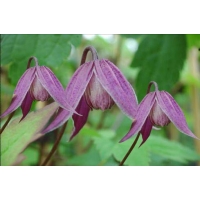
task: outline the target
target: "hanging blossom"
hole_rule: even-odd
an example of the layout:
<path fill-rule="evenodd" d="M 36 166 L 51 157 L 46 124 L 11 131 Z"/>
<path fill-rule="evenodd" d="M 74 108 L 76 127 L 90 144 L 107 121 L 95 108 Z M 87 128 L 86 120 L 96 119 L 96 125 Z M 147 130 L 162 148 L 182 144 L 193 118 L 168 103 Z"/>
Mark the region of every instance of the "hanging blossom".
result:
<path fill-rule="evenodd" d="M 57 128 L 63 124 L 72 116 L 74 123 L 74 129 L 70 138 L 70 141 L 80 131 L 85 124 L 87 120 L 88 116 L 90 110 L 94 109 L 98 109 L 103 110 L 110 109 L 115 103 L 122 111 L 126 115 L 133 120 L 136 114 L 136 110 L 138 105 L 136 96 L 134 91 L 130 83 L 126 79 L 120 71 L 113 63 L 106 59 L 98 59 L 97 52 L 93 47 L 90 46 L 85 48 L 82 58 L 80 67 L 76 71 L 72 77 L 66 89 L 66 97 L 67 101 L 71 103 L 70 105 L 82 116 L 75 115 L 61 108 L 58 109 L 57 115 L 51 123 L 42 133 L 46 133 L 53 130 Z M 93 58 L 91 62 L 85 62 L 88 51 L 91 51 Z"/>
<path fill-rule="evenodd" d="M 158 88 L 157 83 L 153 81 L 149 83 L 147 94 L 140 104 L 139 104 L 136 116 L 136 120 L 133 122 L 130 130 L 120 142 L 122 142 L 128 139 L 137 133 L 140 132 L 142 135 L 143 140 L 140 146 L 147 140 L 149 136 L 153 126 L 155 126 L 162 127 L 167 125 L 171 122 L 174 124 L 179 131 L 191 137 L 198 139 L 189 129 L 187 124 L 183 113 L 181 109 L 174 99 L 168 92 L 164 91 L 159 91 Z M 149 92 L 152 84 L 154 84 L 155 88 L 155 92 Z"/>
<path fill-rule="evenodd" d="M 28 62 L 27 69 L 18 82 L 16 88 L 15 88 L 11 103 L 9 107 L 0 117 L 0 118 L 4 117 L 9 114 L 16 110 L 20 105 L 21 107 L 23 115 L 23 116 L 21 120 L 27 115 L 30 110 L 33 101 L 36 100 L 41 101 L 45 101 L 49 99 L 51 96 L 59 105 L 59 106 L 67 110 L 71 113 L 75 112 L 75 110 L 69 105 L 64 97 L 65 93 L 65 91 L 61 84 L 52 71 L 47 67 L 43 66 L 39 66 L 38 63 L 37 58 L 31 56 Z M 34 67 L 30 67 L 30 62 L 34 59 L 36 66 Z"/>

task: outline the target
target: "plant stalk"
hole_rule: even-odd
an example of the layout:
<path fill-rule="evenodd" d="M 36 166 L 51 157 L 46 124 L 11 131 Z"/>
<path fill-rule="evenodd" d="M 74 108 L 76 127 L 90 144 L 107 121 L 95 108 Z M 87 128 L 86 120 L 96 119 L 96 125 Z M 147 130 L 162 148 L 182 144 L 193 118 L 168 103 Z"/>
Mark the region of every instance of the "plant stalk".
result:
<path fill-rule="evenodd" d="M 46 166 L 51 158 L 52 158 L 53 155 L 57 149 L 58 146 L 63 135 L 68 121 L 66 122 L 65 122 L 61 129 L 61 130 L 57 139 L 55 143 L 54 144 L 54 145 L 49 154 L 42 164 L 41 166 Z"/>
<path fill-rule="evenodd" d="M 7 120 L 3 126 L 0 130 L 0 134 L 2 134 L 2 133 L 12 118 L 15 112 L 16 111 L 12 112 L 9 116 Z"/>
<path fill-rule="evenodd" d="M 139 138 L 140 134 L 140 132 L 139 132 L 136 138 L 128 151 L 121 162 L 120 162 L 119 166 L 123 166 L 124 163 L 134 148 Z"/>

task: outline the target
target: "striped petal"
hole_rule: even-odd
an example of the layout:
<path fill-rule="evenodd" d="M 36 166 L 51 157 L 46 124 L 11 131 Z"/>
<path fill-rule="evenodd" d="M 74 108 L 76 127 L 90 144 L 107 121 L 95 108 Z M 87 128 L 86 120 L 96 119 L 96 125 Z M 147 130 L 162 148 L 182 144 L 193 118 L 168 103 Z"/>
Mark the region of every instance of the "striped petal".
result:
<path fill-rule="evenodd" d="M 141 131 L 143 126 L 144 125 L 147 118 L 153 105 L 155 101 L 155 92 L 150 92 L 152 93 L 148 93 L 139 105 L 135 119 L 137 120 L 135 121 L 134 121 L 130 130 L 122 139 L 120 142 L 122 142 L 128 139 L 132 136 Z"/>
<path fill-rule="evenodd" d="M 34 67 L 27 69 L 18 82 L 15 90 L 14 93 L 11 103 L 9 107 L 0 117 L 1 118 L 9 114 L 18 108 L 22 103 L 32 83 L 35 76 L 35 72 L 36 68 Z"/>
<path fill-rule="evenodd" d="M 129 117 L 133 120 L 136 115 L 136 111 L 138 106 L 137 103 L 137 99 L 132 87 L 120 71 L 114 64 L 107 60 L 101 59 L 103 60 L 95 60 L 95 74 L 98 80 L 101 84 L 103 88 L 107 91 L 112 98 L 120 109 Z"/>
<path fill-rule="evenodd" d="M 93 62 L 89 62 L 82 65 L 78 68 L 72 77 L 66 89 L 65 93 L 65 97 L 70 104 L 74 109 L 76 108 L 83 94 L 92 75 L 92 70 Z M 68 112 L 68 111 L 61 108 L 59 108 L 58 113 L 54 118 L 50 125 L 43 130 L 42 133 L 46 133 L 54 130 L 65 123 L 72 115 L 72 113 Z M 80 116 L 83 117 L 85 116 Z"/>
<path fill-rule="evenodd" d="M 156 95 L 158 100 L 158 103 L 161 108 L 163 111 L 174 125 L 176 126 L 179 131 L 184 133 L 185 134 L 194 138 L 198 139 L 190 130 L 188 127 L 188 126 L 183 113 L 181 109 L 172 96 L 168 93 L 164 91 L 156 91 Z"/>
<path fill-rule="evenodd" d="M 71 112 L 72 112 L 76 113 L 74 108 L 72 108 L 72 106 L 67 101 L 65 97 L 65 93 L 64 89 L 62 85 L 52 71 L 48 68 L 44 66 L 40 66 L 42 67 L 37 67 L 37 75 L 39 80 L 42 85 L 47 91 L 50 95 L 59 105 L 61 107 Z"/>
<path fill-rule="evenodd" d="M 80 100 L 83 95 L 90 80 L 92 76 L 93 72 L 93 68 L 94 64 L 92 60 L 91 62 L 89 62 L 85 63 L 78 68 L 73 75 L 66 89 L 66 99 L 67 99 L 69 103 L 70 101 L 73 108 L 76 108 Z"/>

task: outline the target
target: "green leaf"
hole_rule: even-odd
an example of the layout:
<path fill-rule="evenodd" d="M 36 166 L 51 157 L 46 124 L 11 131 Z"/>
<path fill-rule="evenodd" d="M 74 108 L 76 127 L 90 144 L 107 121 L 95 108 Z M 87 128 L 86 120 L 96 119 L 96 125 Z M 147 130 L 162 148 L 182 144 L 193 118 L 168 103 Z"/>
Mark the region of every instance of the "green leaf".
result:
<path fill-rule="evenodd" d="M 188 46 L 189 48 L 194 47 L 200 47 L 200 34 L 188 34 L 187 36 L 187 40 Z"/>
<path fill-rule="evenodd" d="M 102 160 L 106 160 L 112 155 L 114 147 L 115 147 L 115 143 L 111 140 L 110 140 L 107 138 L 94 138 L 94 143 L 96 148 L 99 153 Z"/>
<path fill-rule="evenodd" d="M 23 152 L 24 159 L 25 158 L 22 163 L 23 166 L 36 166 L 39 159 L 39 152 L 37 148 L 29 147 Z"/>
<path fill-rule="evenodd" d="M 9 72 L 9 76 L 11 79 L 13 84 L 16 84 L 18 80 L 23 73 L 26 69 L 27 64 L 29 57 L 34 56 L 38 58 L 39 65 L 44 65 L 50 67 L 56 67 L 62 64 L 67 58 L 70 54 L 71 50 L 71 43 L 75 46 L 79 45 L 81 41 L 81 35 L 61 35 L 57 34 L 55 35 L 51 34 L 45 35 L 47 34 L 34 35 L 28 34 L 21 34 L 17 35 L 13 34 L 11 35 L 3 35 L 1 43 L 1 59 L 2 65 L 6 65 L 11 63 L 11 67 Z"/>
<path fill-rule="evenodd" d="M 149 149 L 151 153 L 162 156 L 163 158 L 172 160 L 180 162 L 184 164 L 188 162 L 189 161 L 200 161 L 200 155 L 199 155 L 193 150 L 177 142 L 168 140 L 164 138 L 157 136 L 151 135 L 144 145 L 148 146 Z"/>
<path fill-rule="evenodd" d="M 147 88 L 150 81 L 154 81 L 157 82 L 160 90 L 165 90 L 169 91 L 179 79 L 179 73 L 183 66 L 186 55 L 186 39 L 185 35 L 147 35 L 141 42 L 133 60 L 130 67 L 139 67 L 140 69 L 136 82 L 136 87 L 138 99 L 141 100 L 146 93 Z"/>
<path fill-rule="evenodd" d="M 135 147 L 132 151 L 131 153 L 125 162 L 124 165 L 135 166 L 145 166 L 149 165 L 150 160 L 149 147 L 146 145 L 144 145 L 139 148 L 140 142 L 141 144 L 141 139 L 139 139 Z M 134 139 L 130 139 L 122 143 L 117 144 L 114 149 L 113 152 L 114 157 L 115 157 L 120 163 L 128 151 L 132 144 L 135 138 L 134 136 Z"/>
<path fill-rule="evenodd" d="M 68 159 L 67 162 L 68 165 L 87 166 L 98 166 L 96 165 L 100 164 L 101 160 L 99 155 L 97 151 L 94 147 L 93 145 L 87 152 L 80 155 L 75 155 L 77 156 Z"/>
<path fill-rule="evenodd" d="M 145 34 L 121 34 L 122 37 L 128 38 L 132 38 L 137 39 L 145 36 Z"/>
<path fill-rule="evenodd" d="M 29 113 L 26 117 L 26 118 L 19 122 L 22 116 L 21 116 L 14 120 L 8 125 L 4 131 L 1 136 L 1 164 L 7 166 L 7 165 L 11 165 L 15 163 L 18 155 L 24 150 L 29 143 L 38 138 L 42 136 L 41 134 L 35 134 L 38 133 L 44 127 L 50 118 L 54 113 L 58 107 L 57 103 L 53 103 L 37 111 Z"/>

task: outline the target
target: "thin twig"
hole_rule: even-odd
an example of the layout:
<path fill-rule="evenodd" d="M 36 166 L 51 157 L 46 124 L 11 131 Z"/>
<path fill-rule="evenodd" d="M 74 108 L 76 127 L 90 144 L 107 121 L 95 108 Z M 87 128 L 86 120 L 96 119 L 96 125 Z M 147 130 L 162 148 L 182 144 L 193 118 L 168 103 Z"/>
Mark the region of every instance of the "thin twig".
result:
<path fill-rule="evenodd" d="M 122 166 L 128 157 L 130 153 L 131 153 L 137 142 L 139 138 L 140 134 L 140 132 L 139 132 L 136 138 L 128 151 L 121 162 L 120 162 L 119 166 Z"/>
<path fill-rule="evenodd" d="M 16 111 L 12 112 L 9 116 L 9 117 L 3 126 L 0 130 L 0 134 L 2 134 L 2 133 L 12 118 L 15 112 Z"/>
<path fill-rule="evenodd" d="M 42 164 L 41 166 L 46 166 L 51 158 L 55 152 L 58 146 L 63 135 L 68 121 L 63 124 L 65 125 L 63 125 L 59 135 L 55 143 L 54 144 L 54 145 L 49 154 L 45 160 Z"/>

